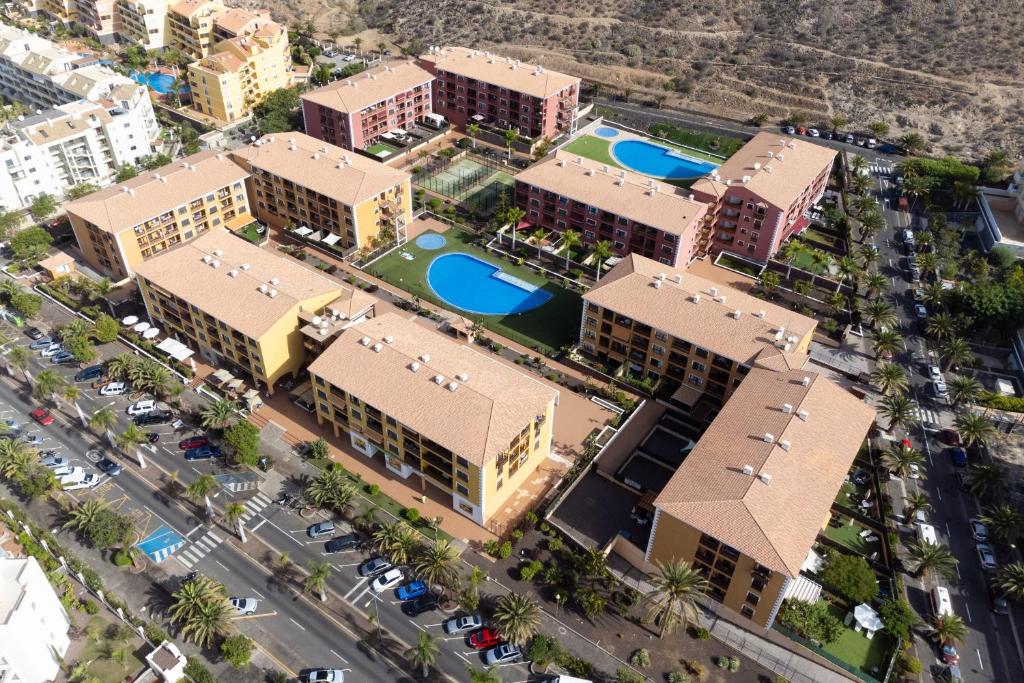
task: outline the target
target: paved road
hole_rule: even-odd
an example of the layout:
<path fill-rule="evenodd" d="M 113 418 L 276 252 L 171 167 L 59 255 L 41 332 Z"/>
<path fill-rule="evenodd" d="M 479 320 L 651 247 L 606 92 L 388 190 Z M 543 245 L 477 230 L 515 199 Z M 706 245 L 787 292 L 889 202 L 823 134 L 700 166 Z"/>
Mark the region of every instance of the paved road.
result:
<path fill-rule="evenodd" d="M 918 334 L 919 326 L 913 311 L 913 288 L 910 283 L 903 248 L 896 235 L 912 223 L 911 214 L 892 209 L 897 197 L 891 179 L 879 165 L 869 158 L 875 166 L 877 191 L 889 229 L 873 239 L 880 252 L 880 269 L 893 283 L 891 298 L 898 312 L 906 346 L 896 359 L 908 371 L 911 395 L 918 404 L 917 423 L 907 436 L 928 456 L 927 479 L 890 483 L 895 511 L 900 512 L 905 491 L 920 488 L 928 494 L 933 508 L 928 514 L 928 521 L 935 527 L 941 542 L 946 544 L 960 561 L 957 580 L 952 582 L 933 576 L 920 580 L 908 578 L 907 583 L 910 601 L 923 619 L 930 620 L 931 610 L 926 592 L 941 583 L 951 590 L 955 610 L 970 628 L 967 640 L 960 648 L 962 672 L 967 680 L 981 680 L 996 683 L 1024 679 L 1024 657 L 1020 637 L 1024 630 L 1020 606 L 1011 606 L 1011 616 L 997 616 L 989 608 L 987 582 L 992 577 L 980 568 L 967 521 L 980 512 L 980 506 L 970 494 L 960 491 L 953 476 L 956 469 L 939 436 L 942 426 L 952 425 L 954 413 L 944 401 L 934 398 L 926 373 L 928 362 L 936 362 L 925 338 Z M 928 641 L 918 640 L 917 647 L 922 664 L 939 669 L 938 651 Z"/>

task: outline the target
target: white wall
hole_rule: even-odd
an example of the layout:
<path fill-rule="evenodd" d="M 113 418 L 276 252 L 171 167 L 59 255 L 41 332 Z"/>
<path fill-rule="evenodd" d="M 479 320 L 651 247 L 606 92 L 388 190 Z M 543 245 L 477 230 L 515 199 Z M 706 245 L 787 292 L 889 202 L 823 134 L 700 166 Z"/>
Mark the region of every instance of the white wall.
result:
<path fill-rule="evenodd" d="M 71 623 L 55 592 L 35 559 L 0 559 L 0 679 L 30 683 L 57 679 L 60 669 L 60 663 L 70 644 L 68 632 Z"/>

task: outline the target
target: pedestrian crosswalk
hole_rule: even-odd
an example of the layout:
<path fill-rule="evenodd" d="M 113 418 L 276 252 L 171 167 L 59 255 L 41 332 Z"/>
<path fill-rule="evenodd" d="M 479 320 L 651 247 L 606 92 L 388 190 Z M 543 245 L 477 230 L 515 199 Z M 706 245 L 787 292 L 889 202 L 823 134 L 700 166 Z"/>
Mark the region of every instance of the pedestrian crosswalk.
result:
<path fill-rule="evenodd" d="M 925 424 L 938 424 L 939 420 L 938 412 L 921 406 L 916 407 L 916 416 L 919 421 Z"/>
<path fill-rule="evenodd" d="M 893 167 L 890 165 L 872 164 L 868 167 L 871 173 L 877 175 L 888 175 L 892 173 Z"/>
<path fill-rule="evenodd" d="M 257 515 L 272 502 L 270 498 L 261 492 L 257 492 L 255 496 L 246 501 L 244 504 L 246 511 L 240 518 L 243 524 L 247 522 L 251 518 Z"/>
<path fill-rule="evenodd" d="M 186 547 L 178 552 L 176 556 L 179 560 L 186 568 L 190 569 L 204 557 L 222 543 L 224 539 L 219 536 L 212 530 L 208 530 L 203 535 Z"/>

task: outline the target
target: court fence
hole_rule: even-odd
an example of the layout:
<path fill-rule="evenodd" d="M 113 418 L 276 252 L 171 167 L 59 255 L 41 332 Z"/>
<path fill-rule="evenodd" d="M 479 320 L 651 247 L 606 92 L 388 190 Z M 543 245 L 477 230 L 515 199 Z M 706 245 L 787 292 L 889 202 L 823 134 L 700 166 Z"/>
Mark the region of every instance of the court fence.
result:
<path fill-rule="evenodd" d="M 413 176 L 412 183 L 417 187 L 443 197 L 450 199 L 466 208 L 485 214 L 491 211 L 507 186 L 497 181 L 482 184 L 489 178 L 499 172 L 505 172 L 512 176 L 516 170 L 500 160 L 492 157 L 475 154 L 465 150 L 451 157 L 435 156 L 421 166 L 420 171 Z M 459 164 L 464 161 L 469 161 L 476 165 L 472 168 L 464 171 L 459 171 Z"/>

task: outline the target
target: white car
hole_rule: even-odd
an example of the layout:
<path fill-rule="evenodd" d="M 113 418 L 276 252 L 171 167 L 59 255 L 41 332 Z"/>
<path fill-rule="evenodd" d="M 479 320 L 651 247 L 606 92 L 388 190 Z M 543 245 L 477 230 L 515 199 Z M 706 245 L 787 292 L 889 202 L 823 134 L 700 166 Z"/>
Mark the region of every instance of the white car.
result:
<path fill-rule="evenodd" d="M 126 382 L 110 382 L 101 388 L 99 392 L 101 396 L 119 396 L 125 394 L 129 388 Z"/>
<path fill-rule="evenodd" d="M 62 490 L 69 491 L 90 488 L 97 486 L 100 483 L 101 479 L 100 475 L 95 473 L 89 473 L 79 480 L 67 483 L 62 483 Z"/>
<path fill-rule="evenodd" d="M 68 462 L 65 458 L 62 462 L 53 466 L 54 475 L 59 479 L 72 474 L 77 470 L 82 470 L 84 475 L 84 470 L 80 467 L 74 467 L 68 464 Z"/>
<path fill-rule="evenodd" d="M 25 443 L 31 446 L 36 447 L 42 445 L 43 439 L 40 435 L 36 434 L 25 434 L 21 437 Z"/>
<path fill-rule="evenodd" d="M 74 467 L 58 468 L 54 470 L 54 474 L 57 476 L 62 487 L 70 484 L 77 483 L 85 479 L 86 473 L 83 467 L 75 466 Z"/>
<path fill-rule="evenodd" d="M 344 683 L 344 670 L 338 670 L 318 669 L 303 672 L 300 676 L 299 680 L 303 683 Z"/>
<path fill-rule="evenodd" d="M 942 381 L 943 377 L 940 368 L 936 365 L 927 365 L 927 374 L 928 378 L 932 381 Z"/>
<path fill-rule="evenodd" d="M 230 603 L 236 610 L 239 615 L 250 615 L 256 612 L 259 603 L 257 599 L 250 597 L 241 598 L 237 597 L 232 597 L 229 601 Z"/>
<path fill-rule="evenodd" d="M 813 128 L 808 128 L 807 131 L 807 135 L 811 137 L 819 137 L 820 133 L 817 129 Z"/>
<path fill-rule="evenodd" d="M 152 412 L 156 409 L 156 401 L 152 399 L 145 399 L 136 402 L 128 407 L 127 410 L 128 415 L 135 416 L 148 414 Z"/>
<path fill-rule="evenodd" d="M 42 357 L 50 357 L 55 356 L 60 353 L 64 351 L 64 349 L 61 343 L 52 343 L 46 347 L 39 352 Z"/>
<path fill-rule="evenodd" d="M 945 398 L 948 394 L 948 388 L 945 382 L 941 380 L 937 380 L 932 383 L 933 392 L 937 398 Z"/>
<path fill-rule="evenodd" d="M 347 54 L 341 59 L 346 62 L 350 62 L 355 60 L 355 55 L 350 53 L 351 54 Z"/>
<path fill-rule="evenodd" d="M 480 614 L 472 614 L 452 618 L 445 622 L 443 628 L 445 633 L 451 635 L 473 631 L 483 626 L 483 620 Z"/>
<path fill-rule="evenodd" d="M 513 663 L 519 661 L 522 657 L 522 651 L 518 646 L 506 643 L 497 646 L 487 651 L 485 655 L 485 661 L 488 666 L 493 666 L 499 664 Z"/>
<path fill-rule="evenodd" d="M 41 458 L 40 463 L 43 467 L 56 470 L 60 468 L 65 468 L 69 467 L 69 460 L 67 456 L 52 455 Z"/>
<path fill-rule="evenodd" d="M 988 533 L 986 525 L 977 518 L 971 518 L 969 522 L 972 537 L 975 541 L 983 543 L 988 540 Z"/>
<path fill-rule="evenodd" d="M 371 583 L 371 587 L 375 593 L 380 593 L 396 587 L 404 580 L 403 572 L 397 568 L 392 568 L 375 578 Z"/>
<path fill-rule="evenodd" d="M 998 567 L 994 551 L 994 550 L 990 545 L 982 543 L 978 543 L 976 548 L 981 568 L 986 571 L 993 571 Z"/>

